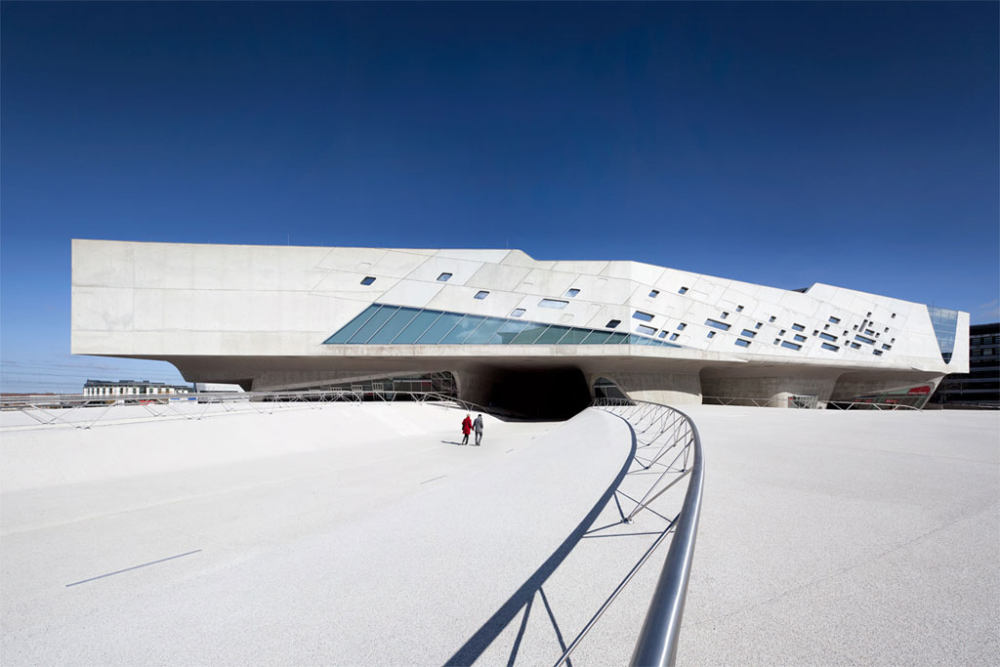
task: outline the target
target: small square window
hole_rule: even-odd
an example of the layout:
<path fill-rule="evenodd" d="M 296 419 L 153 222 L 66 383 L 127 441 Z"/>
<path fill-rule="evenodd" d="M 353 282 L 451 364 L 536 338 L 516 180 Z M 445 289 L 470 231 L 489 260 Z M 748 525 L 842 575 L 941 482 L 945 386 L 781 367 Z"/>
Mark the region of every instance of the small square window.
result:
<path fill-rule="evenodd" d="M 569 288 L 565 294 L 566 297 L 572 298 L 576 296 L 580 293 L 580 289 L 576 288 Z"/>
<path fill-rule="evenodd" d="M 729 316 L 729 312 L 727 311 L 723 311 L 721 314 L 721 318 L 724 319 L 725 319 Z"/>
<path fill-rule="evenodd" d="M 870 312 L 869 310 L 866 315 L 867 318 L 870 318 L 872 314 L 871 310 Z"/>
<path fill-rule="evenodd" d="M 662 330 L 658 333 L 658 338 L 660 338 L 662 339 L 666 337 L 668 331 Z"/>
<path fill-rule="evenodd" d="M 679 334 L 677 333 L 673 333 L 672 335 L 671 333 L 670 340 L 672 341 L 676 341 L 679 336 Z"/>
<path fill-rule="evenodd" d="M 714 331 L 709 331 L 707 334 L 707 338 L 712 338 L 715 336 L 716 332 Z"/>
<path fill-rule="evenodd" d="M 786 332 L 786 330 L 785 329 L 781 329 L 778 335 L 780 336 L 784 336 Z"/>
<path fill-rule="evenodd" d="M 762 323 L 761 322 L 757 322 L 754 327 L 755 329 L 759 329 L 762 327 Z"/>
<path fill-rule="evenodd" d="M 773 316 L 773 315 L 769 317 L 769 323 L 773 323 L 776 319 L 776 316 Z"/>
<path fill-rule="evenodd" d="M 685 294 L 688 290 L 688 288 L 683 286 L 679 288 L 678 293 L 681 294 Z"/>
<path fill-rule="evenodd" d="M 814 330 L 812 334 L 814 336 L 818 335 L 819 331 L 818 330 Z"/>
<path fill-rule="evenodd" d="M 823 330 L 828 330 L 830 326 L 829 324 L 825 324 L 823 328 L 825 329 Z"/>
<path fill-rule="evenodd" d="M 885 327 L 884 330 L 885 333 L 888 333 L 889 331 L 889 327 Z"/>
<path fill-rule="evenodd" d="M 523 308 L 516 308 L 509 314 L 513 317 L 521 317 L 525 313 L 525 309 Z"/>
<path fill-rule="evenodd" d="M 618 319 L 612 319 L 606 324 L 606 328 L 615 328 L 620 325 L 621 321 Z"/>
<path fill-rule="evenodd" d="M 744 308 L 744 306 L 742 305 L 738 305 L 736 309 L 736 312 L 742 312 Z"/>
<path fill-rule="evenodd" d="M 374 283 L 376 279 L 375 277 L 371 276 L 365 276 L 360 282 L 361 285 L 370 285 Z"/>
<path fill-rule="evenodd" d="M 681 323 L 680 322 L 676 328 L 678 331 L 683 331 L 686 327 L 686 323 L 682 323 L 684 322 Z"/>
<path fill-rule="evenodd" d="M 656 298 L 659 294 L 659 290 L 654 289 L 649 292 L 648 296 L 651 298 Z"/>
<path fill-rule="evenodd" d="M 449 280 L 453 275 L 452 273 L 448 272 L 443 272 L 437 277 L 437 281 L 445 282 Z"/>
<path fill-rule="evenodd" d="M 774 345 L 779 345 L 781 341 L 779 338 L 775 338 L 773 342 Z"/>
<path fill-rule="evenodd" d="M 892 313 L 891 316 L 891 318 L 895 318 L 896 317 L 896 313 Z"/>
<path fill-rule="evenodd" d="M 482 290 L 477 292 L 474 296 L 474 298 L 478 300 L 482 300 L 486 298 L 489 294 L 489 291 Z"/>

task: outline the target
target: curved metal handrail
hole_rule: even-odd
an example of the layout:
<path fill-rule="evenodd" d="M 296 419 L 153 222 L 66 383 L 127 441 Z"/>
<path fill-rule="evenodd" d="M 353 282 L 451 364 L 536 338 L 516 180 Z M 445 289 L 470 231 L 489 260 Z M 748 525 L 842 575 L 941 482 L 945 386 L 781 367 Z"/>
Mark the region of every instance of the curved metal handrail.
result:
<path fill-rule="evenodd" d="M 693 453 L 693 460 L 689 469 L 686 460 L 684 466 L 691 476 L 681 510 L 672 523 L 674 535 L 631 659 L 632 666 L 658 666 L 673 665 L 675 661 L 686 594 L 691 568 L 702 499 L 704 479 L 703 457 L 699 433 L 692 419 L 680 410 L 661 404 L 623 399 L 599 399 L 594 405 L 615 407 L 643 405 L 647 407 L 636 415 L 622 416 L 637 430 L 644 425 L 647 431 L 656 420 L 662 424 L 668 417 L 679 416 L 686 422 L 692 436 L 682 452 L 686 457 L 688 446 Z"/>

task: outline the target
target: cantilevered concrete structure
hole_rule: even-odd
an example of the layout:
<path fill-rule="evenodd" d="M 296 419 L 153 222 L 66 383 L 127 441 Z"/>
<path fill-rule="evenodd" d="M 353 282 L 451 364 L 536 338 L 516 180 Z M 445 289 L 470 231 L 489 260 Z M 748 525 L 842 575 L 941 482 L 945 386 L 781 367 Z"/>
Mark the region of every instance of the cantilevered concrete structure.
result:
<path fill-rule="evenodd" d="M 944 375 L 968 369 L 968 314 L 818 283 L 794 292 L 630 261 L 538 261 L 517 250 L 455 250 L 206 245 L 74 240 L 72 344 L 73 353 L 167 360 L 192 382 L 235 382 L 256 390 L 314 388 L 380 377 L 443 372 L 453 373 L 460 396 L 471 401 L 522 410 L 543 404 L 558 414 L 584 406 L 604 378 L 635 398 L 678 404 L 701 402 L 703 397 L 744 398 L 779 405 L 823 405 L 831 401 L 875 400 L 922 405 Z"/>

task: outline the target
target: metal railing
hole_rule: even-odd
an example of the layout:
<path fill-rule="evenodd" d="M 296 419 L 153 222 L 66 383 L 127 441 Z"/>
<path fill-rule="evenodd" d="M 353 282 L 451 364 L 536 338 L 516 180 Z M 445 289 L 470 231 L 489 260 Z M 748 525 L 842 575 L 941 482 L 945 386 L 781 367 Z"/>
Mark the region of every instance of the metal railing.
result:
<path fill-rule="evenodd" d="M 756 407 L 786 407 L 786 399 L 765 398 L 759 397 L 702 396 L 702 404 L 711 405 Z M 877 402 L 858 400 L 851 401 L 829 400 L 826 404 L 826 409 L 853 410 L 867 409 L 872 410 L 918 410 L 921 408 L 901 402 Z M 803 406 L 787 406 L 791 407 L 805 407 Z"/>
<path fill-rule="evenodd" d="M 667 525 L 655 535 L 653 542 L 560 657 L 555 666 L 568 664 L 570 655 L 661 543 L 672 533 L 673 537 L 631 659 L 631 665 L 674 665 L 688 581 L 690 574 L 701 503 L 703 484 L 703 460 L 699 434 L 693 422 L 686 414 L 665 405 L 626 399 L 596 399 L 594 406 L 608 410 L 628 423 L 635 435 L 637 447 L 632 456 L 640 468 L 632 472 L 646 472 L 657 466 L 663 469 L 652 484 L 638 500 L 618 489 L 618 494 L 636 504 L 627 514 L 619 507 L 622 523 L 631 523 L 640 512 L 647 511 L 667 521 Z M 680 512 L 671 520 L 649 506 L 688 475 L 690 479 Z M 638 451 L 646 448 L 655 449 L 655 454 L 640 456 Z"/>
<path fill-rule="evenodd" d="M 482 412 L 496 412 L 450 395 L 429 391 L 367 390 L 328 389 L 305 391 L 239 392 L 210 392 L 179 394 L 133 394 L 109 396 L 54 395 L 17 396 L 0 398 L 0 412 L 18 411 L 31 419 L 30 423 L 0 424 L 0 431 L 23 430 L 43 428 L 72 428 L 88 430 L 96 426 L 170 419 L 200 420 L 208 417 L 247 413 L 270 414 L 278 411 L 319 408 L 329 402 L 402 401 L 454 405 L 464 409 Z M 122 415 L 122 407 L 138 408 Z"/>

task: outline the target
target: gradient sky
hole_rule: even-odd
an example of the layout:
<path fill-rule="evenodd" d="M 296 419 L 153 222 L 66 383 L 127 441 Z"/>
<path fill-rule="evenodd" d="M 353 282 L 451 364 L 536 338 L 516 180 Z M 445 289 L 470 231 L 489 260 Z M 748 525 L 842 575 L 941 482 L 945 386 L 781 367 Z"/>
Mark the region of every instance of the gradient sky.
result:
<path fill-rule="evenodd" d="M 972 3 L 505 4 L 2 3 L 0 297 L 3 391 L 80 391 L 84 378 L 181 380 L 169 364 L 70 356 L 70 238 L 185 242 L 406 247 L 520 248 L 537 259 L 629 259 L 779 287 L 800 288 L 817 281 L 970 312 L 974 323 L 1000 320 L 1000 207 L 998 203 L 998 3 Z"/>

